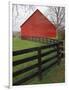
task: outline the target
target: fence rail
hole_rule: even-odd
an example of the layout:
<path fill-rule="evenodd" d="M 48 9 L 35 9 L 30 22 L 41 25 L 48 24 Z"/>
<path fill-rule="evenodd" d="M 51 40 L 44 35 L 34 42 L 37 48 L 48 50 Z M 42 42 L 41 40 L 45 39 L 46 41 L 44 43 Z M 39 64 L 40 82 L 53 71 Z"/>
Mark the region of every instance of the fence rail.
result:
<path fill-rule="evenodd" d="M 35 65 L 28 66 L 24 68 L 22 68 L 22 69 L 15 72 L 13 72 L 13 77 L 15 77 L 26 72 L 31 70 L 35 68 L 38 68 L 38 70 L 34 73 L 26 77 L 24 77 L 17 81 L 13 81 L 13 85 L 20 85 L 25 83 L 25 82 L 38 75 L 40 81 L 41 80 L 42 80 L 43 75 L 42 77 L 42 72 L 44 72 L 44 71 L 52 66 L 57 63 L 60 63 L 62 54 L 62 52 L 60 52 L 64 49 L 61 47 L 63 44 L 63 42 L 58 42 L 48 45 L 46 45 L 38 47 L 26 49 L 23 50 L 13 51 L 13 56 L 17 56 L 22 54 L 26 54 L 32 52 L 37 51 L 37 55 L 36 55 L 22 59 L 15 61 L 13 61 L 13 65 L 14 67 L 23 63 L 25 63 L 36 60 L 37 58 L 38 62 L 39 63 L 33 64 Z M 48 58 L 44 60 L 42 60 L 42 57 L 46 56 L 54 52 L 57 52 L 55 55 Z M 41 67 L 44 65 L 42 64 L 45 64 L 53 60 L 53 59 L 57 59 L 55 60 L 50 64 L 49 65 L 44 67 L 45 68 Z M 51 50 L 41 53 L 43 52 L 41 51 L 48 48 L 52 48 L 52 47 L 55 49 Z"/>

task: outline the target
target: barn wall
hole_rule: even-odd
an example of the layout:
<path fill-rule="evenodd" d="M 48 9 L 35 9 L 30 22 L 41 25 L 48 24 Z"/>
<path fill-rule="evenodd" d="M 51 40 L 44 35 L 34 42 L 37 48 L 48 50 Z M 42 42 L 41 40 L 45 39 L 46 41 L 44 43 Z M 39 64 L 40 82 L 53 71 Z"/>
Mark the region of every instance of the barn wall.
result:
<path fill-rule="evenodd" d="M 42 38 L 47 37 L 56 37 L 56 29 L 54 25 L 50 22 L 47 20 L 49 19 L 47 19 L 42 15 L 40 15 L 42 14 L 38 12 L 32 16 L 31 17 L 25 24 L 21 26 L 21 36 L 28 37 L 33 37 L 31 36 L 36 37 L 44 37 Z"/>

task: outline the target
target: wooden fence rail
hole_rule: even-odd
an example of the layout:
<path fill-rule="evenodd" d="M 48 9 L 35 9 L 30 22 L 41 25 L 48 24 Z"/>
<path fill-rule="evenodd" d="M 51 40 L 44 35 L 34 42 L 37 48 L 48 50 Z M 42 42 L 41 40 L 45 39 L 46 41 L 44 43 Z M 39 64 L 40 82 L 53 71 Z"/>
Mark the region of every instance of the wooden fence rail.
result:
<path fill-rule="evenodd" d="M 39 63 L 33 64 L 35 65 L 28 66 L 24 68 L 20 69 L 22 70 L 18 70 L 14 72 L 13 73 L 13 77 L 15 77 L 26 72 L 31 70 L 35 68 L 38 68 L 38 70 L 34 73 L 26 77 L 24 77 L 20 79 L 17 81 L 13 81 L 13 85 L 20 85 L 25 83 L 25 82 L 38 75 L 40 81 L 41 80 L 42 80 L 43 75 L 42 77 L 42 72 L 44 72 L 44 71 L 52 66 L 57 63 L 59 64 L 61 60 L 62 53 L 61 52 L 63 49 L 59 46 L 62 46 L 63 42 L 58 42 L 48 45 L 46 45 L 38 47 L 26 49 L 23 50 L 13 51 L 13 56 L 17 56 L 23 54 L 29 53 L 32 52 L 37 51 L 37 55 L 36 55 L 22 59 L 14 61 L 13 62 L 13 67 L 14 67 L 23 63 L 24 63 L 36 60 L 37 58 L 38 62 Z M 57 52 L 57 54 L 48 58 L 44 60 L 42 60 L 42 57 L 46 56 L 54 52 Z M 55 62 L 53 62 L 49 65 L 44 67 L 45 68 L 41 67 L 44 65 L 42 64 L 45 64 L 53 60 L 53 59 L 57 59 L 53 61 Z M 41 51 L 48 48 L 52 48 L 52 47 L 55 49 L 51 50 L 41 53 L 43 52 Z"/>

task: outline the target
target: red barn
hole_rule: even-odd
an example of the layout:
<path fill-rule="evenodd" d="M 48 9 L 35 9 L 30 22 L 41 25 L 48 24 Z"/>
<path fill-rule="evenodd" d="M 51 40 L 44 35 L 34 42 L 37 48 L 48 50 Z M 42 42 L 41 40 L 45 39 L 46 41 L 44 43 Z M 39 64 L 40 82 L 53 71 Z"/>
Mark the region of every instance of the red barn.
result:
<path fill-rule="evenodd" d="M 21 38 L 25 37 L 24 38 L 36 37 L 49 38 L 56 38 L 56 27 L 43 15 L 38 9 L 24 22 L 21 26 Z"/>

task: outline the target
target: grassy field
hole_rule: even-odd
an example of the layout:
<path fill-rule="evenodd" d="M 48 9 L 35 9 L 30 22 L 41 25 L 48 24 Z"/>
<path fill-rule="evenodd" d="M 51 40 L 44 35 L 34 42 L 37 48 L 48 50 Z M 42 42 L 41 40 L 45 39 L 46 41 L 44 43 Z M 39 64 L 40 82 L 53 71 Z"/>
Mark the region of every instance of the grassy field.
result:
<path fill-rule="evenodd" d="M 26 84 L 32 84 L 47 83 L 54 83 L 58 82 L 56 83 L 60 82 L 64 82 L 65 79 L 64 74 L 64 70 L 65 72 L 64 67 L 64 62 L 61 63 L 63 64 L 52 66 L 54 67 L 50 69 L 43 73 L 43 80 L 41 81 L 38 80 L 38 77 L 36 77 L 27 82 Z M 19 50 L 22 49 L 30 48 L 39 46 L 44 45 L 42 43 L 31 41 L 26 40 L 22 40 L 18 38 L 14 38 L 13 41 L 13 51 Z M 30 66 L 38 62 L 37 59 L 34 61 L 33 61 L 26 63 L 18 65 L 14 67 L 13 68 L 13 72 L 14 72 L 21 69 L 26 67 L 29 66 Z M 33 52 L 31 53 L 26 54 L 15 56 L 13 57 L 13 61 L 17 61 L 16 60 L 28 57 L 35 55 L 37 55 L 37 52 Z M 27 72 L 27 73 L 19 75 L 12 79 L 15 81 L 18 81 L 19 79 L 24 77 L 25 76 L 29 75 L 37 70 L 37 69 L 37 68 L 30 71 Z M 56 54 L 56 53 L 56 52 L 49 55 L 42 58 L 42 60 L 46 58 L 46 59 Z M 47 49 L 41 52 L 45 52 L 50 50 L 54 48 L 52 48 L 48 49 L 50 48 Z"/>
<path fill-rule="evenodd" d="M 39 46 L 43 45 L 41 43 L 32 41 L 24 40 L 22 40 L 18 38 L 13 38 L 13 49 L 14 51 L 22 49 L 30 48 Z"/>
<path fill-rule="evenodd" d="M 65 81 L 65 71 L 64 67 L 65 67 L 64 61 L 62 61 L 60 65 L 57 65 L 57 64 L 53 66 L 53 67 L 49 69 L 44 72 L 43 72 L 42 76 L 43 74 L 43 79 L 41 81 L 37 78 L 39 77 L 36 77 L 32 79 L 25 83 L 26 84 L 30 84 L 28 85 L 35 84 L 46 84 L 59 83 L 64 83 Z"/>

